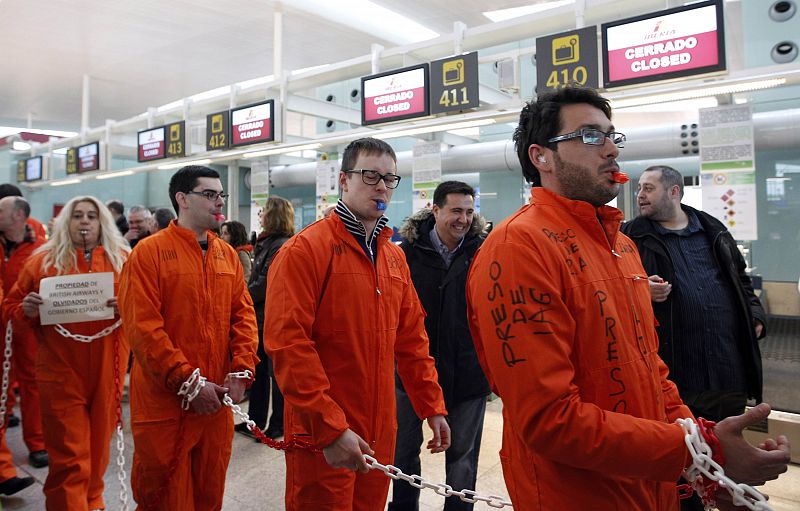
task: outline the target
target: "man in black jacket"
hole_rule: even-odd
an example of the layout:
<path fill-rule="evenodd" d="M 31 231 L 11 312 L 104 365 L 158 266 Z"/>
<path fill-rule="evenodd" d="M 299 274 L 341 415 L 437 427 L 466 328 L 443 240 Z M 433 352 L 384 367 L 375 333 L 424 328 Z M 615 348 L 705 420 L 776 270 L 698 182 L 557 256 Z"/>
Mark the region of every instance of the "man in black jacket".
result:
<path fill-rule="evenodd" d="M 745 272 L 746 264 L 732 236 L 721 222 L 710 215 L 680 203 L 683 193 L 683 178 L 679 172 L 669 166 L 654 166 L 646 169 L 640 178 L 637 198 L 641 215 L 621 228 L 636 243 L 648 277 L 655 315 L 658 321 L 659 353 L 670 369 L 670 379 L 676 383 L 682 398 L 695 415 L 716 421 L 743 413 L 747 398 L 762 402 L 762 369 L 758 339 L 764 337 L 766 318 L 760 302 L 754 293 L 750 277 Z"/>
<path fill-rule="evenodd" d="M 430 354 L 435 360 L 440 385 L 443 391 L 451 430 L 451 446 L 446 452 L 446 482 L 456 490 L 474 489 L 486 401 L 490 389 L 478 361 L 466 318 L 466 281 L 470 263 L 483 240 L 484 221 L 474 213 L 474 189 L 465 183 L 446 180 L 435 189 L 432 209 L 424 209 L 406 220 L 400 230 L 403 239 L 401 246 L 405 253 L 415 288 L 426 312 L 425 325 L 430 341 Z M 420 419 L 416 415 L 400 380 L 396 378 L 397 415 L 398 427 L 394 464 L 407 474 L 420 474 L 420 450 L 423 439 Z M 419 490 L 402 480 L 394 484 L 392 501 L 388 510 L 418 510 Z M 471 510 L 473 505 L 451 496 L 445 501 L 444 511 Z"/>

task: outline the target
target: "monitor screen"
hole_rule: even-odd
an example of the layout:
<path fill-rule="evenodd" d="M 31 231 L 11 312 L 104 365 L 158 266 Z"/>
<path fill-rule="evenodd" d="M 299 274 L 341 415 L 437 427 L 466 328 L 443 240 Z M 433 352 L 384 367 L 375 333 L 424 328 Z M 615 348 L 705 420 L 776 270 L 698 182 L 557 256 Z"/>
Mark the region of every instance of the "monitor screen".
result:
<path fill-rule="evenodd" d="M 43 176 L 43 160 L 42 156 L 37 156 L 25 160 L 25 181 L 30 181 L 41 180 Z"/>
<path fill-rule="evenodd" d="M 99 142 L 95 142 L 77 147 L 78 157 L 78 172 L 84 172 L 96 170 L 100 169 L 100 159 Z"/>
<path fill-rule="evenodd" d="M 362 110 L 362 125 L 366 125 L 425 116 L 429 115 L 429 100 L 428 96 L 429 76 L 429 65 L 427 63 L 361 78 Z"/>
<path fill-rule="evenodd" d="M 604 70 L 604 84 L 606 88 L 638 84 L 725 70 L 725 47 L 722 2 L 717 0 L 711 0 L 603 24 L 602 31 Z"/>
<path fill-rule="evenodd" d="M 238 146 L 274 141 L 274 100 L 267 101 L 236 108 L 230 110 L 230 120 L 231 146 Z"/>
<path fill-rule="evenodd" d="M 156 128 L 150 129 L 138 132 L 138 161 L 143 162 L 166 158 L 165 133 L 164 126 Z"/>

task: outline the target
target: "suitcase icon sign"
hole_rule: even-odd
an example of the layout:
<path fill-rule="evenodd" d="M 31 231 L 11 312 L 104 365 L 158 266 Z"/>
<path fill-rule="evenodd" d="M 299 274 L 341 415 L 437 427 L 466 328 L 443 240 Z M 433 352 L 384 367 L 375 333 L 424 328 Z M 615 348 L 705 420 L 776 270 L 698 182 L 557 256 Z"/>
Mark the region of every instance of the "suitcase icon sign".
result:
<path fill-rule="evenodd" d="M 446 86 L 456 85 L 464 82 L 464 59 L 458 59 L 446 62 L 443 65 L 443 85 Z"/>
<path fill-rule="evenodd" d="M 563 37 L 554 39 L 552 43 L 552 59 L 553 65 L 561 65 L 578 62 L 580 58 L 580 52 L 579 37 L 577 34 L 573 34 Z"/>

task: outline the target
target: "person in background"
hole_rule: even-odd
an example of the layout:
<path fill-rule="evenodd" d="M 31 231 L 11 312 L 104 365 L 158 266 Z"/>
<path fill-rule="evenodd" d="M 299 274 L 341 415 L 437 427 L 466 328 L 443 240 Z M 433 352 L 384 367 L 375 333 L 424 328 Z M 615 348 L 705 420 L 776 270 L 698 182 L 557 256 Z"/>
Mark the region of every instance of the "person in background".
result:
<path fill-rule="evenodd" d="M 259 215 L 261 231 L 257 238 L 254 254 L 253 270 L 248 283 L 248 290 L 253 300 L 259 329 L 259 363 L 256 367 L 255 379 L 251 388 L 248 414 L 260 429 L 266 428 L 265 435 L 274 439 L 284 436 L 284 400 L 275 378 L 274 368 L 271 359 L 264 351 L 263 336 L 265 317 L 264 306 L 269 268 L 277 252 L 289 238 L 294 235 L 294 209 L 290 201 L 280 197 L 271 196 Z M 244 423 L 235 426 L 235 430 L 249 436 L 253 435 Z M 272 412 L 267 426 L 267 419 L 271 395 Z"/>
<path fill-rule="evenodd" d="M 45 444 L 49 455 L 49 467 L 44 489 L 47 510 L 103 509 L 104 476 L 108 462 L 110 441 L 116 425 L 129 349 L 117 319 L 117 279 L 130 250 L 116 226 L 110 212 L 102 202 L 92 196 L 80 196 L 69 200 L 57 218 L 51 239 L 35 251 L 25 264 L 3 307 L 5 315 L 16 322 L 27 321 L 39 340 L 36 364 L 36 378 L 39 391 Z M 114 319 L 94 320 L 65 324 L 67 335 L 53 325 L 42 325 L 38 309 L 44 302 L 39 292 L 40 281 L 50 276 L 109 272 L 114 274 L 114 295 L 104 303 L 114 310 Z M 107 330 L 112 331 L 89 342 L 80 342 L 71 335 L 92 337 Z"/>
<path fill-rule="evenodd" d="M 167 208 L 158 208 L 153 215 L 154 219 L 154 228 L 153 233 L 157 232 L 163 229 L 166 229 L 170 222 L 175 219 L 175 215 L 171 209 Z"/>
<path fill-rule="evenodd" d="M 106 205 L 111 213 L 120 232 L 124 236 L 128 232 L 129 228 L 128 221 L 124 214 L 124 204 L 119 200 L 115 199 L 107 201 Z"/>
<path fill-rule="evenodd" d="M 694 414 L 716 422 L 744 412 L 748 398 L 762 402 L 762 365 L 758 341 L 766 335 L 766 315 L 754 291 L 750 277 L 745 271 L 746 264 L 731 234 L 722 223 L 709 214 L 681 203 L 684 185 L 682 175 L 672 167 L 658 165 L 647 168 L 640 177 L 637 196 L 640 216 L 622 226 L 622 231 L 635 242 L 647 274 L 652 303 L 658 325 L 659 353 L 669 369 L 669 379 L 677 385 L 681 398 Z M 696 497 L 682 502 L 683 510 L 703 510 L 703 503 Z"/>
<path fill-rule="evenodd" d="M 13 379 L 19 383 L 20 405 L 22 420 L 23 439 L 29 451 L 29 462 L 35 469 L 47 466 L 48 460 L 42 428 L 40 402 L 35 372 L 37 341 L 35 334 L 26 321 L 19 321 L 13 323 L 12 354 L 11 362 Z M 23 197 L 9 196 L 0 200 L 0 228 L 2 245 L 0 245 L 0 264 L 4 293 L 7 297 L 25 263 L 36 249 L 47 241 L 43 238 L 39 238 L 27 221 L 30 215 L 30 205 Z M 9 396 L 13 397 L 13 392 L 9 392 Z"/>
<path fill-rule="evenodd" d="M 413 283 L 426 314 L 424 325 L 430 341 L 430 354 L 435 360 L 439 383 L 443 391 L 451 432 L 451 445 L 445 454 L 446 483 L 456 490 L 475 489 L 481 438 L 489 386 L 478 361 L 467 320 L 466 284 L 469 265 L 482 242 L 484 220 L 474 212 L 474 189 L 464 182 L 446 181 L 439 184 L 434 192 L 432 208 L 421 210 L 405 221 L 399 231 L 403 239 L 400 245 L 406 256 Z M 407 474 L 420 474 L 420 448 L 423 442 L 421 419 L 416 414 L 400 379 L 396 377 L 396 393 L 398 426 L 394 465 Z M 394 511 L 415 511 L 419 509 L 419 490 L 403 481 L 393 483 L 393 497 L 388 509 Z M 454 496 L 445 500 L 444 511 L 472 511 L 473 505 Z"/>
<path fill-rule="evenodd" d="M 241 264 L 235 250 L 209 231 L 221 223 L 226 194 L 216 171 L 204 166 L 185 166 L 175 173 L 169 182 L 169 195 L 178 218 L 165 229 L 141 241 L 122 271 L 120 287 L 120 306 L 126 334 L 134 354 L 130 388 L 131 428 L 135 447 L 131 483 L 135 500 L 143 509 L 221 509 L 233 433 L 232 410 L 222 402 L 226 393 L 234 403 L 240 402 L 255 370 L 258 334 L 252 300 L 247 292 Z"/>
<path fill-rule="evenodd" d="M 132 249 L 143 239 L 151 234 L 152 214 L 149 209 L 141 205 L 137 205 L 130 208 L 128 214 L 128 220 L 129 230 L 125 233 L 124 237 L 129 243 Z"/>
<path fill-rule="evenodd" d="M 592 89 L 568 86 L 555 92 L 543 93 L 523 107 L 514 139 L 525 179 L 534 183 L 531 201 L 492 230 L 473 261 L 467 283 L 468 316 L 479 359 L 494 390 L 503 401 L 503 471 L 515 510 L 571 509 L 676 511 L 679 507 L 676 480 L 692 460 L 679 419 L 695 419 L 667 377 L 668 369 L 658 355 L 658 340 L 647 281 L 635 244 L 618 230 L 623 217 L 620 210 L 605 205 L 620 193 L 618 158 L 625 136 L 613 126 L 609 102 Z M 763 403 L 743 415 L 726 419 L 709 429 L 707 436 L 718 438 L 726 475 L 738 483 L 760 484 L 786 471 L 790 456 L 789 442 L 784 435 L 753 448 L 743 439 L 741 430 L 766 418 L 771 409 Z"/>
<path fill-rule="evenodd" d="M 252 262 L 251 258 L 253 251 L 253 246 L 248 243 L 246 227 L 241 222 L 235 221 L 226 221 L 220 225 L 220 237 L 235 249 L 239 257 L 243 269 L 245 281 L 249 282 L 252 269 Z"/>
<path fill-rule="evenodd" d="M 394 400 L 394 377 L 395 365 L 418 416 L 426 419 L 434 435 L 427 447 L 433 452 L 443 452 L 449 447 L 450 435 L 442 393 L 424 329 L 424 316 L 401 249 L 389 241 L 388 220 L 383 214 L 399 181 L 394 150 L 385 141 L 364 137 L 349 143 L 344 152 L 339 179 L 341 198 L 331 216 L 311 224 L 284 244 L 271 264 L 266 293 L 264 338 L 266 353 L 272 357 L 277 380 L 285 399 L 285 431 L 287 440 L 306 441 L 323 452 L 297 449 L 286 451 L 286 485 L 285 502 L 287 511 L 314 509 L 358 511 L 384 509 L 390 480 L 380 471 L 369 470 L 364 453 L 389 463 L 393 458 L 396 429 L 396 410 Z"/>
<path fill-rule="evenodd" d="M 21 190 L 16 185 L 9 183 L 0 184 L 0 199 L 10 196 L 23 197 Z M 28 223 L 34 230 L 38 238 L 47 239 L 47 232 L 43 224 L 34 218 L 29 216 Z"/>

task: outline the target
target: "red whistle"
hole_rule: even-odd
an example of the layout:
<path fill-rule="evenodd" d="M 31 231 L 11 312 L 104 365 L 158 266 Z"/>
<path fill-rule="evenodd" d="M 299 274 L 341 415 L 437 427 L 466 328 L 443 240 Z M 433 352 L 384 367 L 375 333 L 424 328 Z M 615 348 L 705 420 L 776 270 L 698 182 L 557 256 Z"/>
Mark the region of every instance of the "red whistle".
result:
<path fill-rule="evenodd" d="M 628 182 L 630 180 L 628 175 L 626 173 L 619 171 L 612 173 L 612 178 L 616 183 L 620 184 L 624 184 Z"/>
<path fill-rule="evenodd" d="M 220 213 L 214 215 L 215 220 L 221 223 L 225 221 L 226 219 L 225 215 Z"/>

